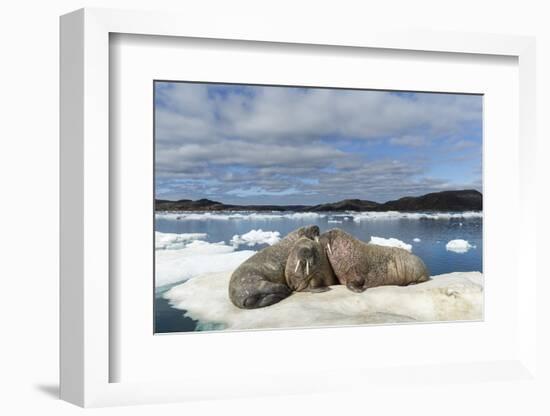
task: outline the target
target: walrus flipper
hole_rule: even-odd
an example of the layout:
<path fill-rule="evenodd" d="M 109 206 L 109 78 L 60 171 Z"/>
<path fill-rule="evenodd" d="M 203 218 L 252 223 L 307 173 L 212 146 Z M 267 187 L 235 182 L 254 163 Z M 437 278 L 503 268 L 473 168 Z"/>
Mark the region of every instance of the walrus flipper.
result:
<path fill-rule="evenodd" d="M 264 307 L 277 303 L 289 296 L 292 292 L 290 288 L 284 284 L 274 283 L 266 280 L 258 276 L 251 277 L 240 281 L 241 284 L 233 286 L 230 295 L 231 301 L 237 306 L 244 309 L 252 309 Z"/>
<path fill-rule="evenodd" d="M 346 287 L 350 290 L 356 293 L 361 293 L 365 291 L 367 289 L 366 288 L 363 284 L 359 284 L 355 281 L 351 281 L 351 280 L 346 283 Z"/>

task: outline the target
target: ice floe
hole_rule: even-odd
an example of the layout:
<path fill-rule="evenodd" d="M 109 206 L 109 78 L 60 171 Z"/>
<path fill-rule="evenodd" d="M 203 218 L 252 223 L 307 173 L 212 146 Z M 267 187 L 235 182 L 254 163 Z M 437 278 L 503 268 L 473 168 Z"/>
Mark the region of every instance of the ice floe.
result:
<path fill-rule="evenodd" d="M 373 244 L 384 246 L 401 248 L 411 252 L 412 248 L 412 245 L 406 243 L 398 239 L 394 238 L 385 238 L 373 236 L 371 236 L 370 243 Z"/>
<path fill-rule="evenodd" d="M 408 322 L 483 320 L 483 275 L 478 272 L 462 272 L 440 275 L 425 283 L 403 287 L 395 286 L 384 286 L 369 289 L 362 293 L 355 293 L 340 285 L 331 287 L 329 291 L 322 293 L 299 292 L 269 307 L 251 310 L 243 310 L 236 307 L 229 300 L 227 290 L 231 272 L 204 274 L 172 288 L 163 295 L 173 307 L 184 310 L 186 315 L 199 321 L 203 328 L 208 328 L 210 324 L 215 323 L 216 327 L 230 330 L 247 329 L 356 325 Z"/>
<path fill-rule="evenodd" d="M 288 219 L 302 221 L 306 221 L 329 217 L 328 223 L 336 223 L 343 220 L 348 221 L 351 217 L 355 222 L 380 220 L 415 219 L 428 219 L 432 220 L 447 219 L 463 219 L 482 218 L 482 212 L 471 211 L 463 212 L 399 212 L 395 211 L 379 212 L 356 212 L 350 211 L 342 214 L 325 212 L 324 213 L 314 212 L 284 212 L 280 211 L 262 212 L 240 212 L 236 211 L 202 212 L 189 212 L 156 212 L 156 219 L 190 221 L 215 221 L 242 220 L 267 221 L 284 219 Z"/>
<path fill-rule="evenodd" d="M 450 240 L 446 245 L 446 249 L 447 251 L 451 251 L 457 253 L 464 253 L 468 252 L 471 248 L 476 248 L 476 246 L 471 244 L 468 241 L 461 239 Z"/>
<path fill-rule="evenodd" d="M 179 234 L 175 233 L 166 233 L 155 231 L 155 249 L 159 250 L 170 249 L 179 249 L 183 248 L 190 242 L 196 240 L 201 240 L 207 237 L 207 233 L 183 233 Z"/>
<path fill-rule="evenodd" d="M 188 243 L 180 249 L 156 250 L 155 257 L 155 286 L 159 287 L 183 281 L 202 274 L 229 271 L 233 270 L 256 252 L 249 250 L 236 251 L 235 247 L 227 245 L 224 242 L 212 243 L 200 240 L 195 240 Z"/>
<path fill-rule="evenodd" d="M 413 242 L 418 242 L 416 243 L 421 242 L 421 239 L 419 238 L 415 238 L 414 237 Z"/>
<path fill-rule="evenodd" d="M 241 212 L 221 211 L 219 212 L 158 212 L 154 215 L 156 219 L 173 220 L 187 221 L 191 220 L 198 221 L 214 221 L 219 220 L 223 221 L 234 220 L 243 220 L 266 221 L 285 219 L 300 220 L 314 220 L 320 218 L 326 217 L 326 214 L 311 212 L 300 212 L 296 213 L 282 212 Z"/>
<path fill-rule="evenodd" d="M 379 220 L 418 219 L 416 220 L 426 219 L 431 220 L 452 219 L 463 219 L 482 218 L 482 212 L 471 211 L 451 213 L 445 212 L 422 213 L 414 212 L 405 212 L 390 211 L 386 212 L 366 212 L 353 214 L 353 218 L 355 222 Z"/>
<path fill-rule="evenodd" d="M 280 232 L 276 231 L 264 231 L 261 229 L 254 229 L 242 235 L 234 235 L 230 242 L 232 245 L 237 247 L 241 245 L 245 245 L 251 247 L 261 244 L 265 244 L 272 245 L 278 243 L 280 240 Z"/>

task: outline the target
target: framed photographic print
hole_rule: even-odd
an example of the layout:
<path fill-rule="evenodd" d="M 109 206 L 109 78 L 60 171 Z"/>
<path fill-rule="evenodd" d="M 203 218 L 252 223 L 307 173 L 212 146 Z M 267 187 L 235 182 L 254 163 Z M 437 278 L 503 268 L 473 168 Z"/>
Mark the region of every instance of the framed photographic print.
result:
<path fill-rule="evenodd" d="M 466 34 L 437 34 L 366 31 L 361 35 L 327 33 L 320 28 L 305 35 L 297 28 L 243 26 L 236 34 L 229 23 L 209 26 L 184 15 L 85 9 L 61 18 L 61 397 L 84 407 L 274 394 L 324 393 L 369 387 L 373 391 L 398 378 L 404 389 L 411 384 L 524 380 L 533 376 L 535 345 L 535 263 L 524 241 L 532 241 L 536 221 L 529 213 L 536 200 L 528 179 L 534 170 L 534 46 L 531 38 Z"/>

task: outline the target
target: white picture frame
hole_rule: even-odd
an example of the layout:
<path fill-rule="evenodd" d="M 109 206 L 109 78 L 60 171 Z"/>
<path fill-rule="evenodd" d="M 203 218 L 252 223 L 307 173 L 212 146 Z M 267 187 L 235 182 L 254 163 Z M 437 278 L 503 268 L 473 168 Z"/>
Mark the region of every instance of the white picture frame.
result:
<path fill-rule="evenodd" d="M 277 24 L 239 25 L 238 32 L 230 22 L 217 21 L 215 25 L 206 25 L 190 16 L 166 13 L 136 12 L 101 9 L 83 9 L 61 17 L 61 315 L 61 398 L 81 406 L 97 406 L 168 402 L 211 398 L 335 391 L 349 388 L 350 384 L 372 386 L 399 378 L 401 383 L 425 383 L 458 380 L 476 383 L 485 380 L 524 380 L 536 377 L 536 284 L 537 274 L 535 253 L 520 242 L 536 241 L 536 196 L 532 178 L 535 171 L 535 43 L 533 38 L 503 35 L 451 33 L 361 31 L 332 33 L 313 28 L 306 33 L 291 27 L 280 28 Z M 518 288 L 515 314 L 518 322 L 515 353 L 504 359 L 464 363 L 444 362 L 438 365 L 418 363 L 414 368 L 369 368 L 367 372 L 334 367 L 321 383 L 317 373 L 268 373 L 269 380 L 230 379 L 229 374 L 222 374 L 216 384 L 206 376 L 180 381 L 113 382 L 110 368 L 118 358 L 110 347 L 110 311 L 114 308 L 109 276 L 115 261 L 110 255 L 110 173 L 113 169 L 109 146 L 110 127 L 109 38 L 114 33 L 125 34 L 232 40 L 254 42 L 277 42 L 282 44 L 323 45 L 339 48 L 376 48 L 388 50 L 426 51 L 443 54 L 500 55 L 517 58 L 519 70 L 519 175 L 518 264 L 514 267 L 522 271 L 522 287 Z"/>

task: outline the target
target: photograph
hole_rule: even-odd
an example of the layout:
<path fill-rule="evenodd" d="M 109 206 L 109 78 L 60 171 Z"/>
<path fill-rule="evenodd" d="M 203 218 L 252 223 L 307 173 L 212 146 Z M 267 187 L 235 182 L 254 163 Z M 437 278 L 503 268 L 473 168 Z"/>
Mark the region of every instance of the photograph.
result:
<path fill-rule="evenodd" d="M 263 85 L 163 80 L 153 81 L 154 188 L 151 199 L 154 206 L 154 334 L 170 333 L 333 327 L 484 320 L 483 241 L 483 94 L 403 91 L 283 85 Z"/>

